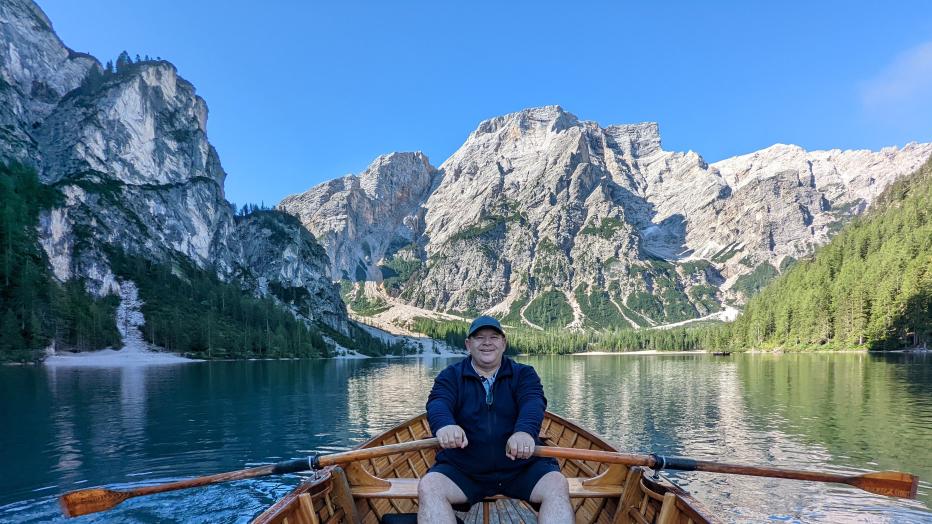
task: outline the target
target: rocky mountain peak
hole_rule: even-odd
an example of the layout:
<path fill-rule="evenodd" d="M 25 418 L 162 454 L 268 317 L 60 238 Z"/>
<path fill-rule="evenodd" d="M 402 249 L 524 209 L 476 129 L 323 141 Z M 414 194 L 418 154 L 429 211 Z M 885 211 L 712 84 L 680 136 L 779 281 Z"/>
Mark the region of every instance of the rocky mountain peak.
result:
<path fill-rule="evenodd" d="M 11 0 L 0 3 L 0 40 L 6 45 L 0 46 L 0 79 L 19 90 L 22 95 L 28 96 L 35 108 L 47 111 L 50 105 L 79 85 L 89 68 L 99 64 L 90 56 L 73 52 L 64 45 L 53 31 L 51 23 L 45 14 L 34 2 L 23 0 Z"/>
<path fill-rule="evenodd" d="M 644 122 L 644 123 L 621 125 L 612 125 L 605 128 L 605 133 L 625 155 L 633 158 L 640 157 L 645 157 L 662 150 L 659 126 L 656 122 Z"/>
<path fill-rule="evenodd" d="M 542 132 L 558 133 L 579 123 L 578 117 L 565 111 L 559 105 L 552 105 L 525 109 L 521 111 L 489 119 L 481 122 L 475 131 L 470 135 L 470 139 L 489 134 L 494 134 L 501 130 L 506 129 L 511 133 L 520 134 Z"/>
<path fill-rule="evenodd" d="M 99 67 L 99 63 L 92 57 L 72 51 L 64 46 L 52 30 L 48 19 L 38 6 L 30 1 L 12 0 L 0 2 L 0 71 L 0 157 L 16 160 L 21 163 L 38 167 L 41 159 L 29 130 L 53 111 L 62 97 L 81 85 L 88 72 Z"/>
<path fill-rule="evenodd" d="M 416 193 L 418 188 L 422 188 L 425 184 L 429 185 L 431 174 L 436 171 L 425 154 L 419 151 L 415 152 L 392 153 L 377 157 L 359 177 L 359 185 L 369 198 L 396 198 L 399 193 L 411 193 L 412 185 Z"/>
<path fill-rule="evenodd" d="M 101 81 L 99 85 L 85 86 L 66 97 L 55 112 L 38 127 L 34 134 L 46 152 L 40 176 L 47 182 L 54 182 L 77 173 L 107 173 L 109 178 L 128 184 L 162 184 L 181 183 L 201 178 L 216 182 L 221 198 L 225 175 L 215 150 L 208 142 L 206 133 L 207 107 L 203 99 L 196 95 L 193 85 L 178 76 L 174 66 L 163 60 L 135 64 Z M 109 131 L 101 135 L 101 127 Z"/>

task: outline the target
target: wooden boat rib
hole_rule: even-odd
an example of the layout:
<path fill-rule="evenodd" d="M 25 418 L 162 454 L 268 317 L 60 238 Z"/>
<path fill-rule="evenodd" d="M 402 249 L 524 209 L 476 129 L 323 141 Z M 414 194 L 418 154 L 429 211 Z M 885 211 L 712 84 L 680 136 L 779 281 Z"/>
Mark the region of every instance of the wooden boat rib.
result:
<path fill-rule="evenodd" d="M 253 524 L 377 524 L 387 515 L 417 513 L 417 481 L 435 461 L 436 450 L 426 449 L 352 462 L 343 467 L 331 466 L 322 469 L 256 518 Z M 576 523 L 597 524 L 629 523 L 646 524 L 695 524 L 720 522 L 687 493 L 663 477 L 649 477 L 643 468 L 571 459 L 559 459 L 561 470 L 569 482 Z M 527 503 L 495 496 L 457 514 L 467 524 L 490 523 L 532 523 L 537 521 L 535 510 Z M 601 438 L 558 416 L 547 411 L 541 430 L 543 445 L 595 450 L 618 451 Z M 358 446 L 362 449 L 429 438 L 431 434 L 425 415 L 419 415 Z"/>

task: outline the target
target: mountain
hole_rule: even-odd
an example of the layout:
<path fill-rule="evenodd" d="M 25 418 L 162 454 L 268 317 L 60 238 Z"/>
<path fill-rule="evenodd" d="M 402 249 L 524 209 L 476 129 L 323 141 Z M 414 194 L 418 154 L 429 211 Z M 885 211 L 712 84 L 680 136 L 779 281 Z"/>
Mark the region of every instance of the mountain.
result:
<path fill-rule="evenodd" d="M 345 297 L 368 296 L 367 304 L 400 304 L 467 316 L 487 310 L 513 323 L 539 327 L 638 327 L 673 323 L 720 313 L 729 304 L 739 305 L 782 270 L 829 240 L 842 225 L 868 208 L 877 195 L 895 179 L 918 168 L 932 153 L 932 144 L 914 144 L 878 151 L 806 151 L 796 146 L 780 145 L 708 165 L 698 153 L 664 151 L 657 123 L 607 126 L 581 120 L 556 105 L 530 109 L 484 121 L 449 159 L 435 169 L 422 153 L 397 153 L 379 157 L 364 173 L 325 183 L 281 201 L 279 208 L 296 216 L 318 237 L 332 259 L 332 274 L 344 280 Z M 403 194 L 380 192 L 380 188 L 406 188 Z"/>
<path fill-rule="evenodd" d="M 102 66 L 94 57 L 70 50 L 57 38 L 47 17 L 33 1 L 11 0 L 0 3 L 0 150 L 0 161 L 31 167 L 41 182 L 63 196 L 57 204 L 44 208 L 39 215 L 38 238 L 57 281 L 81 280 L 93 295 L 117 294 L 126 276 L 113 272 L 113 254 L 135 258 L 206 274 L 251 296 L 268 298 L 299 319 L 346 336 L 351 333 L 345 307 L 333 282 L 327 255 L 314 238 L 293 218 L 271 210 L 252 217 L 239 217 L 224 195 L 225 174 L 218 154 L 207 138 L 208 107 L 192 84 L 182 78 L 172 64 L 164 60 L 132 59 L 125 53 L 117 59 L 116 68 Z"/>
<path fill-rule="evenodd" d="M 932 159 L 914 173 L 893 183 L 877 198 L 869 211 L 853 221 L 810 259 L 800 262 L 750 301 L 745 311 L 730 328 L 731 345 L 738 348 L 821 349 L 844 349 L 854 347 L 866 347 L 870 349 L 897 349 L 901 347 L 926 347 L 932 339 Z"/>
<path fill-rule="evenodd" d="M 396 153 L 379 157 L 359 176 L 347 176 L 323 183 L 302 194 L 285 198 L 277 207 L 292 212 L 326 246 L 331 262 L 331 272 L 336 278 L 363 280 L 381 278 L 381 272 L 374 263 L 412 243 L 421 235 L 423 218 L 422 203 L 430 194 L 438 180 L 439 171 L 431 165 L 425 155 L 419 153 Z"/>

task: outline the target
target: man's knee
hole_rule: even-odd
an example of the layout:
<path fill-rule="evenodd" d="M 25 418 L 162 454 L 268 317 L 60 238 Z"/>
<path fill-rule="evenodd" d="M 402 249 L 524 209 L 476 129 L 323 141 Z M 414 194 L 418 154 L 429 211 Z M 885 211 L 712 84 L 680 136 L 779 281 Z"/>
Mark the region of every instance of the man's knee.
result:
<path fill-rule="evenodd" d="M 441 490 L 443 476 L 437 473 L 429 472 L 423 477 L 419 479 L 417 492 L 420 499 L 428 498 L 432 498 L 442 494 L 442 488 Z"/>
<path fill-rule="evenodd" d="M 554 471 L 546 474 L 539 480 L 532 491 L 531 498 L 531 502 L 538 503 L 550 498 L 569 499 L 569 493 L 568 482 L 565 476 L 559 472 Z"/>
<path fill-rule="evenodd" d="M 441 473 L 433 472 L 429 472 L 418 481 L 418 498 L 422 501 L 443 501 L 449 503 L 455 503 L 465 501 L 465 496 L 460 488 L 449 478 Z"/>

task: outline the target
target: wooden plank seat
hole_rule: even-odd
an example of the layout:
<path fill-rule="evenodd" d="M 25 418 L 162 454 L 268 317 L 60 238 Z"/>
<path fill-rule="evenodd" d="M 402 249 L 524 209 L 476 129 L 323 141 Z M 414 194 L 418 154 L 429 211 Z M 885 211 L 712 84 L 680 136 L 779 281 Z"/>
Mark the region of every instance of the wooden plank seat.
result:
<path fill-rule="evenodd" d="M 388 485 L 374 486 L 358 486 L 351 488 L 353 497 L 357 499 L 417 499 L 417 487 L 419 478 L 390 478 L 381 480 L 387 481 Z M 622 495 L 624 490 L 622 485 L 587 485 L 595 479 L 589 478 L 572 477 L 567 479 L 571 499 L 601 498 L 608 497 L 618 498 Z M 535 514 L 539 509 L 539 504 L 529 504 L 534 512 L 522 517 L 509 519 L 504 515 L 499 515 L 497 519 L 491 519 L 491 512 L 508 513 L 501 504 L 510 502 L 508 498 L 502 495 L 497 495 L 492 497 L 488 497 L 477 503 L 481 508 L 481 520 L 478 514 L 467 522 L 490 523 L 494 520 L 498 522 L 536 522 Z M 454 506 L 454 510 L 458 511 L 465 519 L 474 514 L 474 507 L 464 504 Z M 522 510 L 518 507 L 511 508 L 512 513 Z M 411 518 L 414 514 L 398 518 Z"/>
<path fill-rule="evenodd" d="M 385 480 L 389 486 L 353 486 L 352 491 L 353 498 L 395 498 L 414 499 L 418 497 L 417 492 L 418 478 L 390 478 Z M 570 498 L 617 497 L 623 493 L 623 485 L 608 485 L 604 486 L 583 484 L 590 478 L 573 477 L 568 479 Z M 497 495 L 484 500 L 489 501 L 506 498 L 501 495 Z"/>

